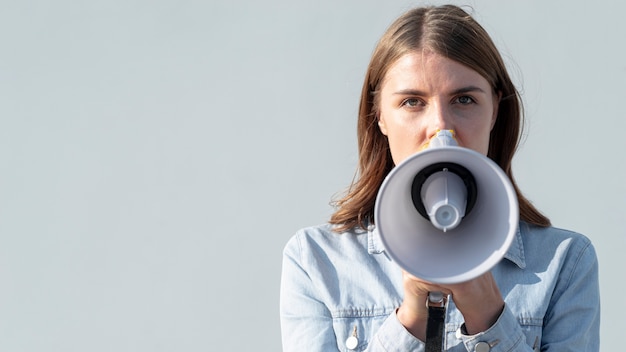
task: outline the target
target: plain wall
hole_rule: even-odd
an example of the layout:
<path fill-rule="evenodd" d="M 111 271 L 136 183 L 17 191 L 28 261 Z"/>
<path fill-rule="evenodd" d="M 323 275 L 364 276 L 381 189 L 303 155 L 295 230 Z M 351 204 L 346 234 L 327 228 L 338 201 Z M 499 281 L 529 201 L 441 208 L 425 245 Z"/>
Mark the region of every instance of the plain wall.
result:
<path fill-rule="evenodd" d="M 278 298 L 282 247 L 298 228 L 325 222 L 332 211 L 329 201 L 346 188 L 353 177 L 357 160 L 355 130 L 357 104 L 364 72 L 375 43 L 392 20 L 419 1 L 266 1 L 118 0 L 84 1 L 1 1 L 0 20 L 0 350 L 9 352 L 52 351 L 159 351 L 280 350 Z M 515 177 L 525 194 L 559 226 L 586 234 L 594 243 L 599 256 L 602 300 L 602 351 L 618 351 L 626 318 L 626 303 L 621 296 L 624 264 L 617 255 L 625 249 L 626 171 L 626 53 L 623 18 L 626 3 L 615 1 L 474 1 L 464 2 L 494 38 L 526 102 L 527 136 L 514 162 Z"/>

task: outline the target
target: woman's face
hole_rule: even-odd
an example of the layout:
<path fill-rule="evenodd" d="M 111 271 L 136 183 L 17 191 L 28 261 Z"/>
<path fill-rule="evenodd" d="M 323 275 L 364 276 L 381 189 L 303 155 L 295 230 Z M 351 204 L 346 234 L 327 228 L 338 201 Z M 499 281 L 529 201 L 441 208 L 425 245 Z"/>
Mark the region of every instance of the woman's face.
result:
<path fill-rule="evenodd" d="M 387 136 L 392 157 L 396 165 L 411 155 L 421 150 L 435 133 L 439 130 L 449 129 L 454 130 L 459 145 L 476 151 L 486 155 L 488 151 L 490 132 L 496 120 L 499 97 L 495 95 L 488 81 L 475 71 L 459 63 L 429 51 L 417 51 L 403 56 L 391 66 L 383 79 L 379 96 L 379 127 L 382 133 Z"/>

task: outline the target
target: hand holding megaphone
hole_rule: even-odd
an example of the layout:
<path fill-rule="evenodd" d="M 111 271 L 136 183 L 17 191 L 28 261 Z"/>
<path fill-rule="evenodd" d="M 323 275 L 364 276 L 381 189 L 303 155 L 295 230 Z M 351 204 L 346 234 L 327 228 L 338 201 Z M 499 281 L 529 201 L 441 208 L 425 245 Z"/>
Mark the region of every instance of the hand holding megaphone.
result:
<path fill-rule="evenodd" d="M 411 156 L 396 166 L 383 181 L 376 200 L 374 216 L 377 229 L 387 253 L 403 269 L 404 301 L 398 312 L 398 318 L 405 327 L 418 338 L 424 337 L 428 314 L 427 303 L 432 302 L 434 293 L 453 296 L 455 304 L 463 315 L 468 333 L 484 331 L 493 324 L 503 309 L 504 303 L 490 270 L 501 260 L 513 240 L 518 224 L 519 212 L 516 194 L 511 182 L 498 165 L 484 155 L 457 145 L 453 131 L 439 131 L 426 149 Z"/>
<path fill-rule="evenodd" d="M 485 331 L 494 324 L 502 312 L 504 304 L 501 294 L 490 272 L 468 281 L 461 283 L 444 285 L 429 283 L 413 276 L 405 271 L 403 272 L 404 300 L 397 313 L 398 320 L 406 327 L 408 331 L 422 341 L 426 341 L 426 330 L 428 314 L 428 307 L 425 303 L 430 293 L 439 292 L 446 296 L 453 296 L 455 304 L 464 317 L 466 332 L 471 335 Z"/>

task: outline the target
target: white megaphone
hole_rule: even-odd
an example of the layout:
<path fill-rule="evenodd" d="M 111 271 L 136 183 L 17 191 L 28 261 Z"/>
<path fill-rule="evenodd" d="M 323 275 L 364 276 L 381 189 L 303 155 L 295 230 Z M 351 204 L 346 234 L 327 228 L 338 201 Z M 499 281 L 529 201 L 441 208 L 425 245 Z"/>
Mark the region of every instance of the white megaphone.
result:
<path fill-rule="evenodd" d="M 508 177 L 496 163 L 480 153 L 457 145 L 453 131 L 445 130 L 437 133 L 430 142 L 428 148 L 413 155 L 399 164 L 388 174 L 379 190 L 375 206 L 375 223 L 386 251 L 401 268 L 418 278 L 434 283 L 445 284 L 459 283 L 473 279 L 487 272 L 502 259 L 514 238 L 518 225 L 519 211 L 516 193 Z"/>

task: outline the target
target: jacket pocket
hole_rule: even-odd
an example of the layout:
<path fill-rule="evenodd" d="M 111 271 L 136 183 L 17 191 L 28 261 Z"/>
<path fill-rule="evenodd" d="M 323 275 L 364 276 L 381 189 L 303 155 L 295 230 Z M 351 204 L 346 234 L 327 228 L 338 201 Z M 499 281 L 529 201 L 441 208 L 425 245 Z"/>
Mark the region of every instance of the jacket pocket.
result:
<path fill-rule="evenodd" d="M 361 311 L 360 316 L 342 317 L 337 317 L 333 318 L 333 327 L 337 341 L 338 350 L 343 352 L 364 351 L 377 331 L 384 322 L 390 313 L 382 312 L 379 314 L 367 314 Z"/>

